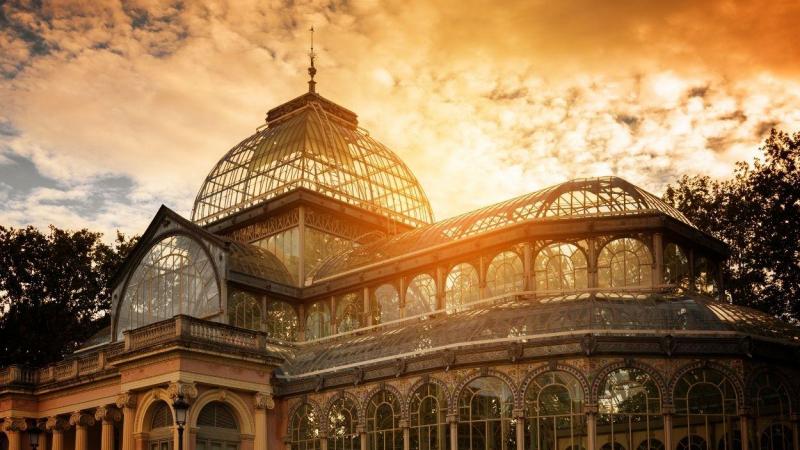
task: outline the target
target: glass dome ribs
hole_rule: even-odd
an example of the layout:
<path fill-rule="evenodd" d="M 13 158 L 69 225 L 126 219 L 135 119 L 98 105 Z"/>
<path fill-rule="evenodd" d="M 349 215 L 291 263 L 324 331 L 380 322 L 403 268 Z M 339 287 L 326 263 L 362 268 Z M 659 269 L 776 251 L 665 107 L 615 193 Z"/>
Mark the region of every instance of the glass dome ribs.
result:
<path fill-rule="evenodd" d="M 235 214 L 240 211 L 295 189 L 304 188 L 391 218 L 414 227 L 431 223 L 433 215 L 424 191 L 410 170 L 395 154 L 357 127 L 354 114 L 315 94 L 306 94 L 269 112 L 269 124 L 230 150 L 218 163 L 205 180 L 195 201 L 192 218 L 197 223 L 205 225 Z"/>
<path fill-rule="evenodd" d="M 568 218 L 620 216 L 628 216 L 648 214 L 665 214 L 691 227 L 695 227 L 682 213 L 646 191 L 618 177 L 603 177 L 599 178 L 577 179 L 556 185 L 458 216 L 387 238 L 366 246 L 359 247 L 331 259 L 319 267 L 314 277 L 317 280 L 380 260 L 427 248 L 432 246 L 465 238 L 530 220 Z"/>

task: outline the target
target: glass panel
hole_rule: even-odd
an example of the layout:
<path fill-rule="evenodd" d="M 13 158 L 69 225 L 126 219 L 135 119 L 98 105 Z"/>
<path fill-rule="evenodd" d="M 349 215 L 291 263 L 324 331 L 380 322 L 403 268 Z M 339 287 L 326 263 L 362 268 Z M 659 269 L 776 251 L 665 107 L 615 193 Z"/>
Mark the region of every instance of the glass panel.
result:
<path fill-rule="evenodd" d="M 354 330 L 363 326 L 364 306 L 361 294 L 356 293 L 351 293 L 336 297 L 336 310 L 337 332 L 340 333 Z"/>
<path fill-rule="evenodd" d="M 385 284 L 374 290 L 375 302 L 375 312 L 376 323 L 384 323 L 392 320 L 396 320 L 400 318 L 400 314 L 399 295 L 393 285 Z"/>
<path fill-rule="evenodd" d="M 475 379 L 465 387 L 459 398 L 458 448 L 473 450 L 516 450 L 516 439 L 515 422 L 512 418 L 513 402 L 513 395 L 507 384 L 501 379 L 489 376 Z"/>
<path fill-rule="evenodd" d="M 499 254 L 493 258 L 488 267 L 486 277 L 486 284 L 490 296 L 496 296 L 508 293 L 522 291 L 524 283 L 524 272 L 522 259 L 516 252 L 510 251 L 506 251 Z"/>
<path fill-rule="evenodd" d="M 455 309 L 460 306 L 479 300 L 479 280 L 477 270 L 471 265 L 467 263 L 461 263 L 452 268 L 447 276 L 445 288 L 446 307 L 449 309 Z"/>
<path fill-rule="evenodd" d="M 384 390 L 377 393 L 370 400 L 367 407 L 366 423 L 367 441 L 367 448 L 370 450 L 384 450 L 403 449 L 403 444 L 402 438 L 403 432 L 400 426 L 400 404 L 396 396 L 389 391 Z"/>
<path fill-rule="evenodd" d="M 754 383 L 755 387 L 754 410 L 756 439 L 753 440 L 757 446 L 757 450 L 794 450 L 794 439 L 792 431 L 790 394 L 785 384 L 774 375 L 768 372 L 762 372 L 756 379 Z"/>
<path fill-rule="evenodd" d="M 648 373 L 636 368 L 625 368 L 614 371 L 607 376 L 598 400 L 597 443 L 609 450 L 633 449 L 640 450 L 663 450 L 663 422 L 660 409 L 661 401 L 657 386 Z"/>
<path fill-rule="evenodd" d="M 598 281 L 599 287 L 626 287 L 647 286 L 651 285 L 652 271 L 652 261 L 650 251 L 641 241 L 631 238 L 622 238 L 611 241 L 604 246 L 599 255 L 597 264 L 598 268 Z"/>
<path fill-rule="evenodd" d="M 433 383 L 428 383 L 419 387 L 412 395 L 410 406 L 410 450 L 450 450 L 450 437 L 449 426 L 447 422 L 447 400 L 446 395 L 438 385 Z"/>
<path fill-rule="evenodd" d="M 252 294 L 241 291 L 234 291 L 229 295 L 228 314 L 229 324 L 242 328 L 254 330 L 260 330 L 262 317 L 260 301 Z"/>
<path fill-rule="evenodd" d="M 331 332 L 331 323 L 330 308 L 327 302 L 322 301 L 312 304 L 308 309 L 306 321 L 305 340 L 311 340 L 330 336 Z"/>
<path fill-rule="evenodd" d="M 698 257 L 695 261 L 695 285 L 698 292 L 712 296 L 717 294 L 717 275 L 716 266 L 711 263 L 706 257 Z"/>
<path fill-rule="evenodd" d="M 306 285 L 312 281 L 314 270 L 323 262 L 331 257 L 342 253 L 352 248 L 354 244 L 350 240 L 308 227 L 306 227 L 304 241 L 304 272 L 306 275 Z"/>
<path fill-rule="evenodd" d="M 267 237 L 254 242 L 255 245 L 267 250 L 278 258 L 284 265 L 291 276 L 294 283 L 298 283 L 300 257 L 299 240 L 299 228 L 296 226 Z"/>
<path fill-rule="evenodd" d="M 436 310 L 436 289 L 435 280 L 429 274 L 420 274 L 413 278 L 410 283 L 406 292 L 405 307 L 405 315 L 408 317 L 426 313 Z"/>
<path fill-rule="evenodd" d="M 670 243 L 665 246 L 664 253 L 664 283 L 670 285 L 674 285 L 684 289 L 688 288 L 689 280 L 689 266 L 688 259 L 684 251 L 676 244 Z"/>
<path fill-rule="evenodd" d="M 339 397 L 331 406 L 328 419 L 328 450 L 360 450 L 360 434 L 357 429 L 358 415 L 356 404 L 348 398 L 344 397 Z"/>
<path fill-rule="evenodd" d="M 556 243 L 543 248 L 537 255 L 534 261 L 534 274 L 536 281 L 536 290 L 541 291 L 571 291 L 579 289 L 584 289 L 588 286 L 587 261 L 584 252 L 575 245 L 566 243 Z"/>
<path fill-rule="evenodd" d="M 117 324 L 117 334 L 120 339 L 124 330 L 133 329 L 181 314 L 204 318 L 221 312 L 219 288 L 214 268 L 202 246 L 194 239 L 180 235 L 165 238 L 154 244 L 141 260 L 132 274 L 124 293 L 122 302 L 119 308 L 119 318 Z"/>
<path fill-rule="evenodd" d="M 585 448 L 586 429 L 585 416 L 583 412 L 583 391 L 579 382 L 570 374 L 558 371 L 552 371 L 540 375 L 533 379 L 529 385 L 525 394 L 525 436 L 526 448 L 540 450 L 556 450 L 564 448 L 581 449 Z"/>
<path fill-rule="evenodd" d="M 295 310 L 289 303 L 277 300 L 267 299 L 266 322 L 266 330 L 268 335 L 275 339 L 290 341 L 296 341 L 299 324 L 299 319 Z"/>
<path fill-rule="evenodd" d="M 304 404 L 296 409 L 290 420 L 290 424 L 289 437 L 291 450 L 319 450 L 319 437 L 320 433 L 319 426 L 319 420 L 313 408 L 309 404 Z"/>
<path fill-rule="evenodd" d="M 673 442 L 677 442 L 676 450 L 713 450 L 715 443 L 718 450 L 741 450 L 741 441 L 736 394 L 733 385 L 723 374 L 713 369 L 699 368 L 688 372 L 676 383 L 674 395 L 675 413 L 673 424 Z"/>

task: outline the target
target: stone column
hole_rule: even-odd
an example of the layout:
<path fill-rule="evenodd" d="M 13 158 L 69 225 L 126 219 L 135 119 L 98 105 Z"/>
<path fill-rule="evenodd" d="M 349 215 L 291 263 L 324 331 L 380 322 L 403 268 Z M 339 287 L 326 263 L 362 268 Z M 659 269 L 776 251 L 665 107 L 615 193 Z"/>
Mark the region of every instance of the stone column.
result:
<path fill-rule="evenodd" d="M 12 417 L 6 417 L 2 423 L 2 429 L 5 433 L 8 440 L 8 450 L 23 450 L 21 447 L 21 433 L 27 430 L 28 426 L 27 422 L 24 418 Z"/>
<path fill-rule="evenodd" d="M 361 450 L 367 450 L 367 434 L 363 425 L 358 425 L 357 428 L 357 432 L 359 433 L 360 439 L 360 446 Z"/>
<path fill-rule="evenodd" d="M 101 421 L 101 450 L 114 450 L 114 422 L 119 422 L 122 418 L 122 414 L 119 409 L 112 406 L 101 406 L 95 410 L 95 421 Z"/>
<path fill-rule="evenodd" d="M 524 413 L 524 409 L 515 409 L 511 412 L 515 422 L 516 440 L 516 450 L 524 450 L 524 428 L 525 424 Z"/>
<path fill-rule="evenodd" d="M 674 411 L 671 405 L 665 405 L 662 410 L 664 439 L 663 441 L 665 449 L 673 449 L 672 434 L 673 419 L 673 415 Z"/>
<path fill-rule="evenodd" d="M 136 396 L 132 393 L 128 392 L 119 395 L 116 400 L 116 405 L 122 412 L 122 437 L 121 442 L 122 450 L 134 450 L 134 432 L 133 425 L 136 408 Z"/>
<path fill-rule="evenodd" d="M 87 428 L 95 424 L 95 420 L 93 416 L 80 411 L 76 411 L 71 415 L 69 420 L 70 424 L 76 427 L 74 450 L 88 450 L 88 438 L 87 434 L 88 432 Z"/>
<path fill-rule="evenodd" d="M 52 437 L 51 450 L 64 450 L 64 439 L 63 432 L 70 428 L 69 422 L 62 418 L 55 416 L 53 417 L 49 417 L 45 423 L 45 430 L 51 433 Z"/>
<path fill-rule="evenodd" d="M 273 409 L 275 405 L 274 400 L 271 393 L 264 392 L 260 392 L 255 394 L 254 402 L 255 406 L 255 412 L 254 416 L 255 424 L 254 450 L 267 450 L 267 440 L 268 436 L 267 431 L 267 410 Z"/>
<path fill-rule="evenodd" d="M 399 425 L 402 430 L 403 434 L 403 450 L 410 450 L 410 434 L 409 421 L 404 419 L 399 421 Z"/>
<path fill-rule="evenodd" d="M 451 441 L 450 450 L 458 450 L 458 419 L 457 421 L 458 416 L 455 414 L 448 414 L 447 419 L 448 424 L 449 422 L 450 439 Z"/>
<path fill-rule="evenodd" d="M 597 430 L 596 425 L 597 413 L 597 409 L 596 405 L 585 405 L 584 409 L 586 414 L 587 424 L 587 450 L 596 450 L 596 440 Z"/>

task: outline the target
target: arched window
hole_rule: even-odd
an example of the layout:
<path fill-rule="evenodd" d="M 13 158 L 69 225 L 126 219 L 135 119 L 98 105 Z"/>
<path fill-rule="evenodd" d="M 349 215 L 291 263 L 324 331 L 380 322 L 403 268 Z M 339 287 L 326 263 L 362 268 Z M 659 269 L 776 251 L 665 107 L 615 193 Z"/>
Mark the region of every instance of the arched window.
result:
<path fill-rule="evenodd" d="M 120 339 L 124 330 L 133 329 L 182 314 L 203 318 L 217 314 L 221 311 L 220 292 L 214 268 L 203 247 L 195 240 L 182 234 L 165 238 L 153 245 L 139 262 L 128 281 L 118 313 L 117 328 L 117 335 Z"/>
<path fill-rule="evenodd" d="M 524 272 L 522 259 L 516 252 L 510 251 L 505 251 L 495 256 L 490 263 L 487 269 L 486 280 L 486 285 L 490 296 L 498 296 L 508 293 L 522 291 L 524 284 Z"/>
<path fill-rule="evenodd" d="M 459 398 L 458 444 L 459 450 L 516 450 L 516 439 L 515 422 L 512 418 L 513 402 L 513 394 L 509 386 L 501 379 L 491 376 L 487 376 L 474 379 L 461 391 Z"/>
<path fill-rule="evenodd" d="M 328 417 L 328 450 L 360 450 L 360 434 L 357 429 L 358 416 L 357 407 L 354 401 L 345 396 L 341 396 L 331 404 Z"/>
<path fill-rule="evenodd" d="M 235 291 L 229 296 L 228 315 L 230 324 L 237 327 L 250 329 L 259 331 L 261 328 L 261 323 L 262 315 L 260 301 L 253 295 L 249 293 L 241 291 Z"/>
<path fill-rule="evenodd" d="M 445 287 L 446 307 L 449 309 L 456 309 L 463 305 L 479 300 L 479 280 L 478 273 L 474 267 L 467 263 L 461 263 L 452 268 L 447 277 Z"/>
<path fill-rule="evenodd" d="M 534 261 L 534 274 L 536 281 L 536 290 L 541 291 L 569 291 L 588 288 L 587 261 L 585 255 L 576 245 L 564 243 L 556 243 L 543 248 L 537 255 Z"/>
<path fill-rule="evenodd" d="M 652 277 L 652 258 L 649 250 L 641 241 L 631 238 L 622 238 L 611 241 L 604 246 L 599 255 L 597 264 L 598 272 L 598 281 L 599 287 L 625 287 L 650 286 Z"/>
<path fill-rule="evenodd" d="M 721 444 L 721 450 L 737 450 L 732 439 L 738 431 L 737 398 L 733 384 L 719 371 L 708 368 L 698 368 L 685 373 L 675 385 L 674 397 L 675 413 L 673 421 L 673 442 L 679 442 L 677 450 L 711 450 L 708 444 L 716 442 L 716 437 L 723 436 L 724 440 Z M 680 444 L 682 438 L 686 439 L 683 449 Z"/>
<path fill-rule="evenodd" d="M 289 438 L 291 450 L 317 450 L 320 448 L 319 441 L 319 419 L 313 407 L 308 404 L 304 404 L 296 408 L 290 420 Z"/>
<path fill-rule="evenodd" d="M 400 428 L 401 412 L 399 399 L 391 392 L 386 390 L 382 390 L 373 395 L 368 404 L 366 415 L 367 449 L 372 450 L 394 450 L 403 448 L 402 436 L 404 431 Z"/>
<path fill-rule="evenodd" d="M 717 275 L 716 266 L 707 258 L 703 257 L 699 257 L 695 259 L 694 269 L 695 275 L 695 286 L 698 292 L 712 296 L 717 294 Z"/>
<path fill-rule="evenodd" d="M 311 305 L 308 309 L 306 319 L 305 339 L 308 340 L 319 339 L 325 337 L 330 336 L 331 332 L 331 324 L 330 309 L 326 301 L 320 301 Z"/>
<path fill-rule="evenodd" d="M 671 285 L 685 289 L 689 286 L 689 264 L 688 259 L 684 251 L 677 245 L 671 242 L 665 246 L 663 258 L 664 262 L 664 278 L 663 282 L 668 285 Z"/>
<path fill-rule="evenodd" d="M 539 375 L 531 381 L 525 393 L 525 413 L 526 427 L 525 432 L 526 448 L 541 450 L 556 450 L 570 446 L 574 448 L 584 447 L 586 443 L 586 424 L 583 409 L 583 390 L 580 383 L 574 376 L 562 371 L 550 371 Z"/>
<path fill-rule="evenodd" d="M 759 434 L 756 444 L 759 450 L 794 450 L 791 417 L 792 411 L 789 391 L 784 383 L 772 373 L 763 372 L 755 379 L 753 392 L 754 396 L 755 430 Z"/>
<path fill-rule="evenodd" d="M 204 406 L 198 415 L 197 424 L 198 429 L 196 440 L 196 450 L 214 450 L 218 449 L 231 450 L 238 450 L 240 443 L 240 439 L 238 422 L 233 412 L 230 407 L 223 403 L 218 401 L 213 401 Z"/>
<path fill-rule="evenodd" d="M 405 307 L 405 315 L 408 317 L 431 312 L 437 309 L 436 300 L 436 287 L 435 280 L 429 274 L 420 274 L 413 278 L 409 284 L 406 292 Z"/>
<path fill-rule="evenodd" d="M 641 369 L 631 368 L 622 368 L 614 371 L 607 375 L 598 399 L 597 443 L 620 444 L 627 449 L 632 449 L 638 444 L 637 450 L 656 450 L 655 446 L 659 445 L 663 448 L 663 427 L 660 392 L 649 374 Z"/>
<path fill-rule="evenodd" d="M 336 297 L 336 310 L 337 332 L 340 333 L 351 331 L 362 327 L 363 323 L 364 307 L 361 295 L 354 293 L 349 293 Z"/>
<path fill-rule="evenodd" d="M 299 326 L 299 320 L 296 311 L 289 303 L 282 301 L 267 299 L 266 314 L 266 331 L 269 337 L 276 339 L 287 341 L 295 341 L 297 338 L 297 333 Z"/>
<path fill-rule="evenodd" d="M 150 418 L 149 420 L 150 428 L 148 432 L 148 441 L 147 443 L 149 448 L 164 449 L 171 449 L 173 440 L 173 425 L 174 423 L 172 410 L 166 402 L 162 401 L 157 401 L 150 406 Z"/>
<path fill-rule="evenodd" d="M 446 394 L 438 384 L 432 383 L 426 383 L 416 389 L 412 395 L 410 406 L 410 450 L 450 450 L 450 439 L 449 426 L 446 419 L 447 411 L 447 401 Z"/>
<path fill-rule="evenodd" d="M 384 323 L 390 321 L 400 319 L 400 314 L 399 295 L 396 289 L 391 284 L 385 284 L 378 287 L 374 292 L 376 309 L 375 314 L 378 323 Z"/>

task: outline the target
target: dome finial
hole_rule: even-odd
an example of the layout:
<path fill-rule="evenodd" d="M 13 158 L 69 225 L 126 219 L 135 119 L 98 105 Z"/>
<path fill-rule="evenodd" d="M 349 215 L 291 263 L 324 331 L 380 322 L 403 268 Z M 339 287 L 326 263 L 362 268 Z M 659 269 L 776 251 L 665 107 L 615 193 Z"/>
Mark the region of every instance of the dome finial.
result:
<path fill-rule="evenodd" d="M 313 41 L 314 30 L 313 26 L 309 29 L 310 33 L 310 42 L 311 42 L 309 55 L 310 59 L 310 65 L 308 69 L 308 72 L 310 76 L 310 80 L 308 81 L 309 89 L 309 93 L 315 93 L 315 88 L 316 82 L 314 81 L 314 77 L 316 73 L 316 69 L 314 64 L 316 55 L 314 52 Z"/>

